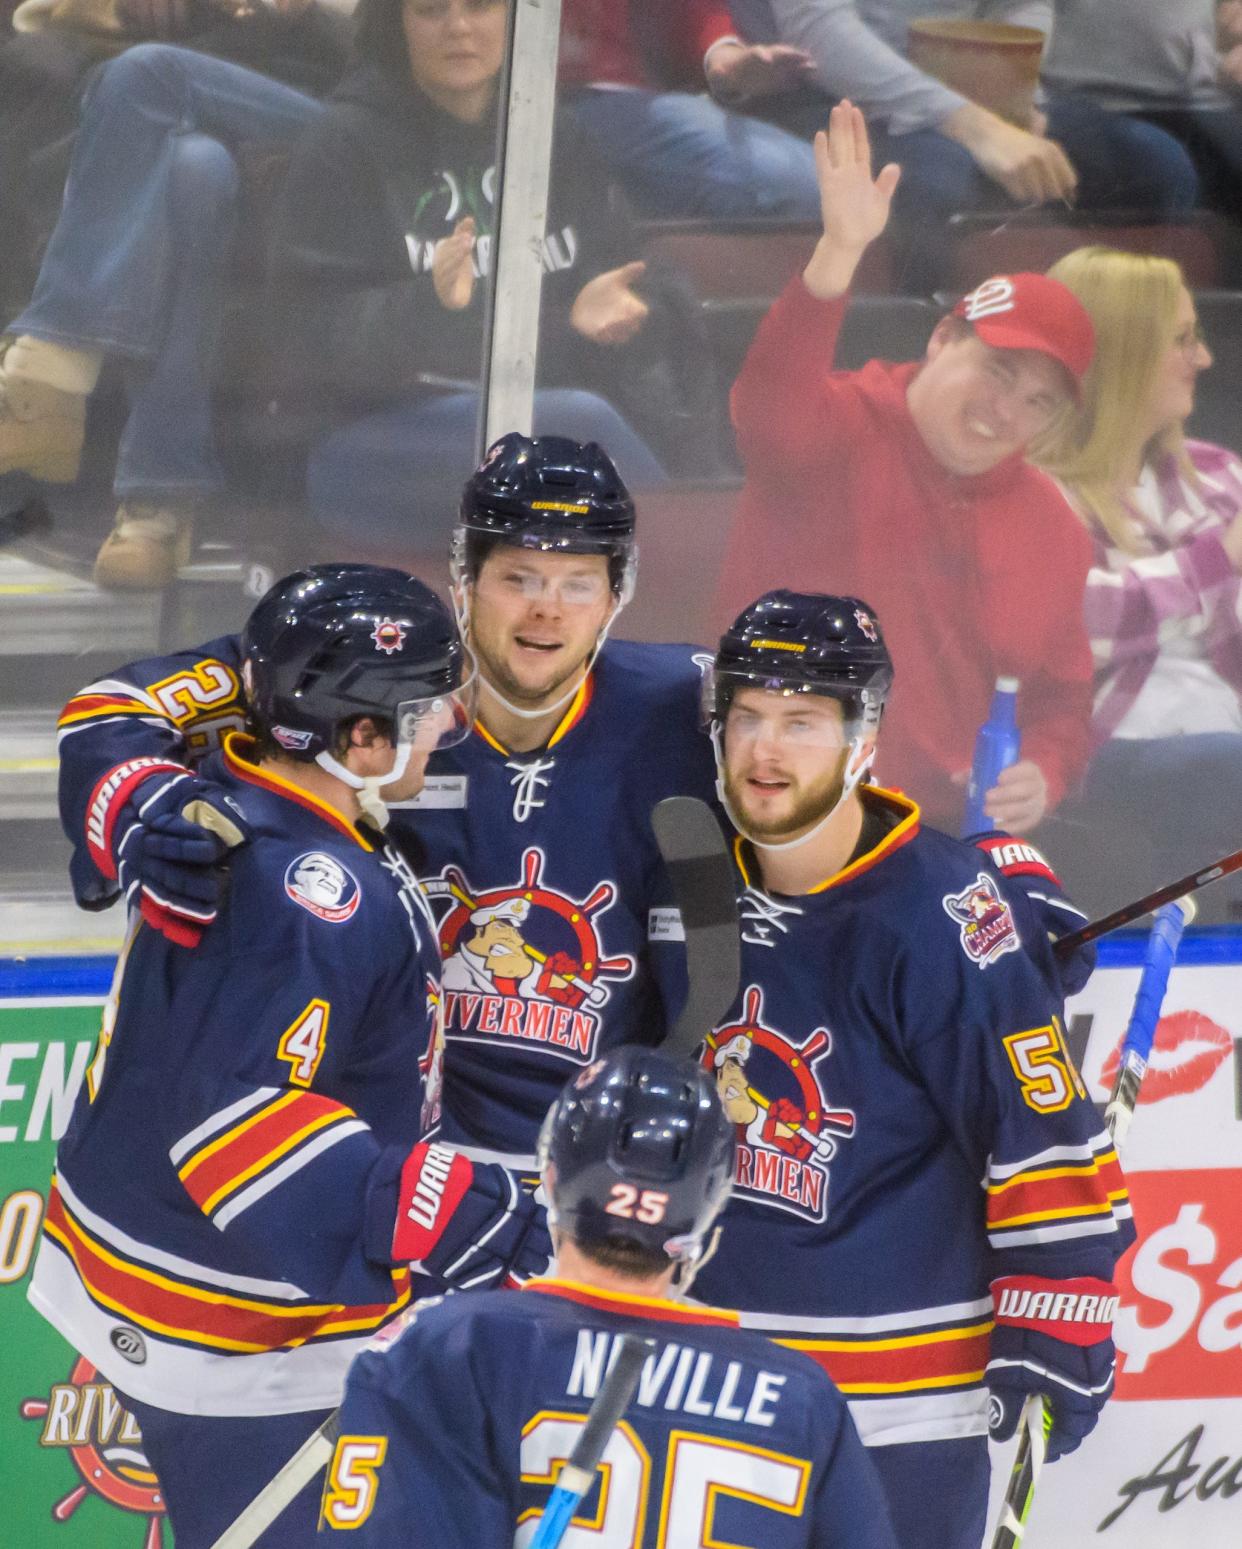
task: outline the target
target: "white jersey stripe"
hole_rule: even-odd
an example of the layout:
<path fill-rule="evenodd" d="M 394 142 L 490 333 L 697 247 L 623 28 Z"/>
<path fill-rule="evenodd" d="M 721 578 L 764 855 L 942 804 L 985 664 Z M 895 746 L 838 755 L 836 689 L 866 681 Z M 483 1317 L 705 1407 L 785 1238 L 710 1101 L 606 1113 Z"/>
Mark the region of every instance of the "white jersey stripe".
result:
<path fill-rule="evenodd" d="M 1112 1140 L 1102 1130 L 1085 1145 L 1052 1147 L 1016 1162 L 1004 1164 L 989 1163 L 988 1176 L 994 1180 L 1001 1180 L 1055 1162 L 1073 1162 L 1086 1163 L 1103 1153 L 1114 1149 Z"/>
<path fill-rule="evenodd" d="M 261 1087 L 212 1115 L 178 1141 L 169 1151 L 170 1161 L 176 1166 L 205 1139 L 229 1126 L 233 1121 L 277 1095 L 281 1089 L 277 1087 Z"/>
<path fill-rule="evenodd" d="M 285 1301 L 309 1300 L 309 1293 L 288 1281 L 273 1281 L 252 1277 L 227 1274 L 153 1247 L 129 1236 L 84 1205 L 61 1173 L 57 1180 L 60 1193 L 71 1212 L 99 1239 L 134 1261 L 176 1276 L 219 1287 L 228 1291 L 248 1293 Z"/>
<path fill-rule="evenodd" d="M 743 1311 L 739 1314 L 743 1326 L 761 1331 L 772 1336 L 796 1332 L 811 1335 L 873 1335 L 895 1330 L 950 1325 L 992 1315 L 993 1304 L 991 1296 L 971 1301 L 872 1317 L 819 1317 L 802 1314 L 775 1314 Z M 697 1305 L 689 1299 L 687 1305 Z"/>
<path fill-rule="evenodd" d="M 237 1194 L 211 1216 L 212 1223 L 222 1230 L 241 1213 L 327 1150 L 354 1134 L 369 1131 L 369 1127 L 362 1120 L 354 1119 L 327 1129 Z"/>

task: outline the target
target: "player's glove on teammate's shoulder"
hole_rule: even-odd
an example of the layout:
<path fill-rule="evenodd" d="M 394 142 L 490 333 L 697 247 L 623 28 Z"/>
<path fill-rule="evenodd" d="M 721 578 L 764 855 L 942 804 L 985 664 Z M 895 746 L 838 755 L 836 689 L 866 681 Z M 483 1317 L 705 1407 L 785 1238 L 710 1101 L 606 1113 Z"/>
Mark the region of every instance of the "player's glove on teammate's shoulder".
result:
<path fill-rule="evenodd" d="M 553 1252 L 544 1210 L 514 1172 L 498 1164 L 477 1164 L 450 1146 L 437 1142 L 422 1142 L 408 1155 L 400 1175 L 397 1218 L 392 1241 L 392 1258 L 437 1277 L 458 1290 L 517 1283 L 547 1270 Z"/>
<path fill-rule="evenodd" d="M 971 835 L 966 841 L 983 850 L 1008 883 L 1022 891 L 1034 908 L 1049 938 L 1055 942 L 1079 929 L 1088 922 L 1086 916 L 1068 898 L 1060 880 L 1042 853 L 1027 841 L 1000 831 Z M 1067 958 L 1055 957 L 1061 995 L 1066 999 L 1085 986 L 1096 964 L 1096 947 L 1093 942 L 1081 945 Z"/>
<path fill-rule="evenodd" d="M 1049 1462 L 1076 1449 L 1094 1427 L 1113 1388 L 1115 1360 L 1112 1325 L 1117 1299 L 1112 1283 L 1089 1277 L 1061 1280 L 1015 1274 L 992 1282 L 996 1316 L 986 1377 L 990 1391 L 989 1428 L 993 1440 L 1004 1441 L 1014 1436 L 1026 1397 L 1038 1393 L 1046 1398 L 1053 1418 L 1047 1454 Z"/>
<path fill-rule="evenodd" d="M 117 882 L 128 903 L 140 908 L 143 918 L 176 944 L 193 947 L 216 916 L 224 878 L 219 864 L 230 849 L 250 839 L 250 830 L 240 808 L 222 787 L 198 778 L 189 768 L 170 760 L 146 756 L 121 763 L 101 778 L 91 795 L 86 814 L 86 842 L 91 859 L 102 875 Z"/>

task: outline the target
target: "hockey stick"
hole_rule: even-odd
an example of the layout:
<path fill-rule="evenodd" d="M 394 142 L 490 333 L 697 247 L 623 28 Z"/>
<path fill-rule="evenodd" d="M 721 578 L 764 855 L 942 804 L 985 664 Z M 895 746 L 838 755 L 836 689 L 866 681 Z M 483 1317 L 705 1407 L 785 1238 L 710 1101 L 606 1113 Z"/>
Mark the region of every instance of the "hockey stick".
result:
<path fill-rule="evenodd" d="M 589 1410 L 584 1426 L 568 1461 L 561 1470 L 528 1549 L 557 1549 L 581 1501 L 592 1487 L 600 1460 L 636 1389 L 644 1361 L 656 1351 L 656 1341 L 627 1333 L 621 1339 L 616 1357 Z"/>
<path fill-rule="evenodd" d="M 670 1056 L 690 1058 L 737 996 L 740 983 L 740 935 L 734 871 L 725 836 L 709 805 L 694 797 L 672 796 L 659 801 L 652 812 L 652 827 L 668 873 L 684 931 L 689 987 L 685 1005 L 661 1046 Z"/>
<path fill-rule="evenodd" d="M 1058 957 L 1069 956 L 1080 946 L 1127 924 L 1242 868 L 1242 848 L 1207 867 L 1167 884 L 1133 903 L 1128 904 L 1060 939 L 1052 947 Z"/>
<path fill-rule="evenodd" d="M 1180 896 L 1159 909 L 1147 944 L 1142 973 L 1122 1047 L 1117 1075 L 1105 1111 L 1106 1127 L 1117 1148 L 1122 1144 L 1132 1119 L 1147 1066 L 1168 981 L 1185 926 L 1194 918 L 1196 907 L 1192 899 Z M 1018 1444 L 1008 1486 L 992 1540 L 992 1549 L 1014 1549 L 1021 1543 L 1035 1487 L 1045 1457 L 1052 1419 L 1043 1396 L 1035 1393 L 1024 1405 Z"/>
<path fill-rule="evenodd" d="M 213 1544 L 212 1549 L 249 1549 L 295 1498 L 327 1465 L 333 1456 L 340 1431 L 340 1410 L 334 1410 Z"/>

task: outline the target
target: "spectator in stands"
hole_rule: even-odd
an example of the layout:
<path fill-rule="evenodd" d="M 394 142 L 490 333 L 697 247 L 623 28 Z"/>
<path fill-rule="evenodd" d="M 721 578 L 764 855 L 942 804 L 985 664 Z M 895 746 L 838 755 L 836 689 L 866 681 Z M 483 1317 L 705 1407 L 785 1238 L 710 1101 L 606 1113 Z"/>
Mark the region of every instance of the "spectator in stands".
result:
<path fill-rule="evenodd" d="M 87 402 L 107 357 L 122 365 L 130 407 L 119 449 L 114 486 L 119 502 L 114 526 L 96 560 L 95 578 L 104 587 L 164 586 L 189 555 L 194 521 L 222 481 L 211 428 L 211 373 L 237 223 L 241 151 L 285 145 L 321 110 L 314 98 L 241 66 L 174 46 L 143 43 L 100 67 L 85 95 L 63 205 L 29 303 L 9 326 L 0 361 L 0 473 L 21 471 L 56 483 L 78 476 Z"/>
<path fill-rule="evenodd" d="M 486 285 L 492 255 L 497 91 L 508 13 L 500 0 L 361 0 L 356 64 L 332 97 L 327 111 L 296 146 L 276 215 L 272 263 L 272 305 L 281 410 L 302 417 L 313 445 L 307 476 L 311 507 L 320 524 L 348 540 L 440 548 L 475 441 Z M 582 385 L 617 378 L 646 333 L 649 311 L 631 232 L 607 199 L 606 181 L 570 135 L 561 135 L 555 153 L 546 237 L 535 427 L 606 444 L 631 488 L 663 481 L 663 470 L 652 452 L 610 403 Z"/>
<path fill-rule="evenodd" d="M 1141 889 L 1206 863 L 1237 843 L 1242 829 L 1242 461 L 1230 450 L 1186 438 L 1183 425 L 1193 409 L 1197 377 L 1213 360 L 1197 324 L 1194 301 L 1176 264 L 1164 259 L 1089 246 L 1070 253 L 1049 271 L 1082 301 L 1095 325 L 1098 352 L 1085 381 L 1081 411 L 1038 448 L 1038 462 L 1060 481 L 1092 541 L 1094 556 L 1086 591 L 1086 620 L 1095 658 L 1094 752 L 1078 813 L 1091 825 L 1102 819 L 1125 833 L 1127 846 L 1151 848 L 1136 884 Z"/>
<path fill-rule="evenodd" d="M 271 4 L 240 4 L 222 0 L 24 0 L 0 35 L 0 288 L 0 312 L 7 317 L 27 300 L 36 277 L 39 257 L 56 223 L 82 96 L 89 74 L 98 64 L 141 42 L 171 42 L 239 64 L 317 97 L 337 81 L 348 48 L 352 0 L 272 0 Z"/>
<path fill-rule="evenodd" d="M 1183 147 L 1165 131 L 1076 97 L 1053 94 L 1023 127 L 1012 124 L 929 76 L 906 58 L 908 24 L 923 16 L 991 19 L 1051 30 L 1054 0 L 820 0 L 731 0 L 734 15 L 747 38 L 776 40 L 804 51 L 815 63 L 815 84 L 770 100 L 763 109 L 779 122 L 808 136 L 824 123 L 830 103 L 848 95 L 867 115 L 878 160 L 899 161 L 904 173 L 897 208 L 908 285 L 927 290 L 943 282 L 943 224 L 954 211 L 1052 204 L 1143 209 L 1159 217 L 1194 208 L 1198 192 L 1194 169 Z M 1116 8 L 1105 8 L 1118 35 L 1130 25 L 1118 26 Z"/>
<path fill-rule="evenodd" d="M 642 214 L 664 217 L 704 217 L 718 220 L 779 219 L 807 222 L 818 218 L 818 202 L 813 161 L 807 141 L 748 114 L 772 94 L 803 80 L 811 64 L 802 51 L 781 45 L 750 45 L 738 38 L 725 0 L 563 0 L 559 71 L 564 105 Z"/>
<path fill-rule="evenodd" d="M 733 417 L 747 478 L 723 569 L 720 617 L 727 620 L 743 600 L 779 583 L 864 597 L 876 608 L 900 674 L 887 708 L 879 780 L 908 790 L 935 824 L 958 829 L 977 726 L 986 718 L 996 676 L 1017 676 L 1022 755 L 987 796 L 987 809 L 1001 828 L 1026 833 L 1076 784 L 1088 752 L 1091 662 L 1081 609 L 1091 545 L 1054 483 L 1023 461 L 1026 445 L 1068 412 L 1093 350 L 1087 313 L 1065 288 L 1041 275 L 1000 276 L 984 283 L 936 326 L 923 361 L 895 366 L 874 361 L 855 373 L 830 368 L 851 282 L 862 254 L 886 227 L 898 169 L 890 164 L 872 180 L 866 128 L 860 111 L 845 102 L 832 109 L 829 133 L 816 141 L 824 233 L 803 273 L 794 277 L 763 321 L 733 390 Z"/>
<path fill-rule="evenodd" d="M 1092 0 L 1056 0 L 1056 21 L 1044 66 L 1044 79 L 1053 94 L 1071 94 L 1113 112 L 1137 116 L 1176 137 L 1186 147 L 1200 178 L 1203 203 L 1236 217 L 1242 209 L 1242 117 L 1236 92 L 1242 77 L 1242 53 L 1218 54 L 1216 0 L 1128 0 L 1121 26 L 1117 12 Z M 1242 8 L 1222 7 L 1222 28 L 1236 24 L 1242 33 Z"/>

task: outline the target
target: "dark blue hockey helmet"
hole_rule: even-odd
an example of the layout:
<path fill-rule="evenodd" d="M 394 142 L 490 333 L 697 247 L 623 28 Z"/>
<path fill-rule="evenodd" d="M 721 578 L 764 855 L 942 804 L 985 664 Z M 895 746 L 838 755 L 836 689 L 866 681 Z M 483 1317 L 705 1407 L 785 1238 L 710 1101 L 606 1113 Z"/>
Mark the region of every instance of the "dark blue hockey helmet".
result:
<path fill-rule="evenodd" d="M 808 693 L 842 700 L 847 720 L 863 731 L 875 730 L 893 678 L 893 665 L 874 612 L 858 597 L 779 590 L 769 591 L 741 612 L 723 636 L 705 684 L 706 720 L 722 725 L 734 693 L 743 685 L 784 693 Z"/>
<path fill-rule="evenodd" d="M 389 725 L 394 741 L 422 748 L 448 745 L 467 736 L 473 722 L 475 685 L 473 665 L 449 609 L 425 584 L 401 570 L 361 564 L 327 564 L 302 569 L 278 581 L 254 608 L 242 634 L 243 681 L 251 720 L 292 758 L 309 761 L 332 753 L 342 724 L 367 715 Z"/>
<path fill-rule="evenodd" d="M 700 1256 L 705 1235 L 728 1198 L 733 1178 L 735 1133 L 709 1076 L 691 1061 L 676 1061 L 653 1049 L 629 1045 L 588 1066 L 569 1082 L 545 1119 L 539 1142 L 539 1163 L 549 1200 L 549 1222 L 586 1246 L 609 1239 L 627 1240 L 691 1266 Z"/>
<path fill-rule="evenodd" d="M 497 543 L 539 551 L 572 554 L 602 554 L 608 559 L 611 589 L 623 604 L 632 593 L 637 560 L 635 503 L 609 455 L 596 442 L 580 443 L 562 436 L 527 437 L 512 431 L 495 442 L 464 488 L 450 559 L 454 583 L 474 578 L 486 555 Z"/>

